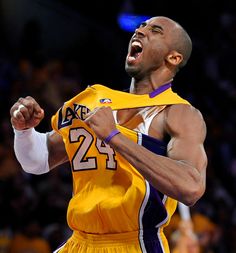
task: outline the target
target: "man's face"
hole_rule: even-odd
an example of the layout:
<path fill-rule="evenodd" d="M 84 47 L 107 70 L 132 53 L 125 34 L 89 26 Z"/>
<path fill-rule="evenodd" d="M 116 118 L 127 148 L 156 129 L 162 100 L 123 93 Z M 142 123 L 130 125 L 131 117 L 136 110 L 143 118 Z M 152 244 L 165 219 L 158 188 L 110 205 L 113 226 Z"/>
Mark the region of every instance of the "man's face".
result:
<path fill-rule="evenodd" d="M 155 17 L 144 22 L 137 28 L 129 43 L 128 52 L 126 59 L 126 65 L 125 67 L 128 74 L 133 77 L 142 77 L 149 74 L 152 71 L 154 71 L 160 67 L 165 63 L 165 58 L 169 52 L 169 45 L 168 41 L 169 37 L 169 31 L 172 24 L 169 20 L 159 17 Z"/>

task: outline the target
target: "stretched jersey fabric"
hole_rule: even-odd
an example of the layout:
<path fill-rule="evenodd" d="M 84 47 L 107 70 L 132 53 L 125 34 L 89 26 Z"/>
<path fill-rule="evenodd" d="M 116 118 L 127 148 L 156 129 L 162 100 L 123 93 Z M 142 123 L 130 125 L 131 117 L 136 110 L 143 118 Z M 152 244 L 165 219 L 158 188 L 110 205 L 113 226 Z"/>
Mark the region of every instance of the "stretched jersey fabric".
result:
<path fill-rule="evenodd" d="M 114 112 L 114 118 L 117 110 L 140 107 L 142 115 L 146 115 L 142 123 L 136 117 L 125 127 L 117 124 L 117 128 L 127 137 L 138 144 L 159 155 L 166 155 L 166 144 L 147 135 L 148 131 L 146 125 L 150 124 L 152 118 L 167 105 L 174 104 L 190 104 L 185 100 L 181 98 L 168 87 L 163 90 L 155 91 L 150 94 L 136 95 L 111 89 L 101 85 L 93 85 L 64 104 L 52 118 L 52 126 L 63 138 L 72 169 L 73 181 L 73 196 L 68 206 L 67 217 L 68 224 L 74 232 L 72 236 L 59 252 L 68 252 L 72 253 L 79 252 L 122 252 L 137 253 L 141 252 L 154 253 L 169 253 L 168 243 L 163 233 L 163 227 L 167 225 L 177 206 L 177 202 L 158 191 L 129 163 L 118 153 L 107 144 L 97 138 L 95 134 L 83 121 L 87 113 L 97 107 L 105 105 L 109 105 Z"/>

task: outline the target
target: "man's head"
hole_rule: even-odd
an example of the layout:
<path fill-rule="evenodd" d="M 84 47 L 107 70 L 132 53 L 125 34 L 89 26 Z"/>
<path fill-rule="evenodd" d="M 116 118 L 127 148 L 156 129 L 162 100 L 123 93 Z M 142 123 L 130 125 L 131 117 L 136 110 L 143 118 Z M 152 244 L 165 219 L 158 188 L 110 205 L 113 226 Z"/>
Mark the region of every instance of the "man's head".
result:
<path fill-rule="evenodd" d="M 186 64 L 191 54 L 192 48 L 192 43 L 189 36 L 182 26 L 181 26 L 176 22 L 166 17 L 158 16 L 160 17 L 154 17 L 142 23 L 136 30 L 130 41 L 129 45 L 128 54 L 126 60 L 126 71 L 130 76 L 141 79 L 150 75 L 154 72 L 163 73 L 163 71 L 168 70 L 173 77 L 178 70 Z"/>

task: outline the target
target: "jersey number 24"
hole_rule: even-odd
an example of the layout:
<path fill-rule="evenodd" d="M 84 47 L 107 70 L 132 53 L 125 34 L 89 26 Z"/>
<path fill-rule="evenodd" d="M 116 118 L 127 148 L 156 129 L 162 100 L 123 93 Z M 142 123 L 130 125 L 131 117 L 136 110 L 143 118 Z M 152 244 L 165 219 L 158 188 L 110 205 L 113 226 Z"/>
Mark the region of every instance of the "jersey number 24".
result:
<path fill-rule="evenodd" d="M 95 141 L 95 146 L 100 155 L 106 155 L 106 164 L 104 164 L 106 168 L 106 169 L 115 170 L 117 167 L 117 162 L 115 159 L 115 151 L 107 144 L 103 141 L 97 138 L 94 139 L 93 135 L 88 131 L 84 128 L 81 127 L 77 128 L 72 128 L 69 133 L 70 143 L 75 143 L 79 142 L 80 144 L 78 148 L 73 156 L 72 161 L 72 168 L 74 171 L 89 170 L 97 169 L 98 168 L 97 163 L 97 159 L 99 159 L 95 156 L 87 156 L 88 151 L 92 148 L 94 148 L 93 142 Z"/>

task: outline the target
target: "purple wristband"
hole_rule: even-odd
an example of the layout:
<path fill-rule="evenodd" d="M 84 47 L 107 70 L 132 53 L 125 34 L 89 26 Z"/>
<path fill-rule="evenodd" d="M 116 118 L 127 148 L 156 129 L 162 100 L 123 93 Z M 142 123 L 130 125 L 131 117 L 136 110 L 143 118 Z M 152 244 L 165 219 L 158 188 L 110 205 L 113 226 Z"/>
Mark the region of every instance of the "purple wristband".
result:
<path fill-rule="evenodd" d="M 112 131 L 109 135 L 110 136 L 107 136 L 104 140 L 104 142 L 108 144 L 112 138 L 116 135 L 120 133 L 120 131 L 116 129 Z"/>

